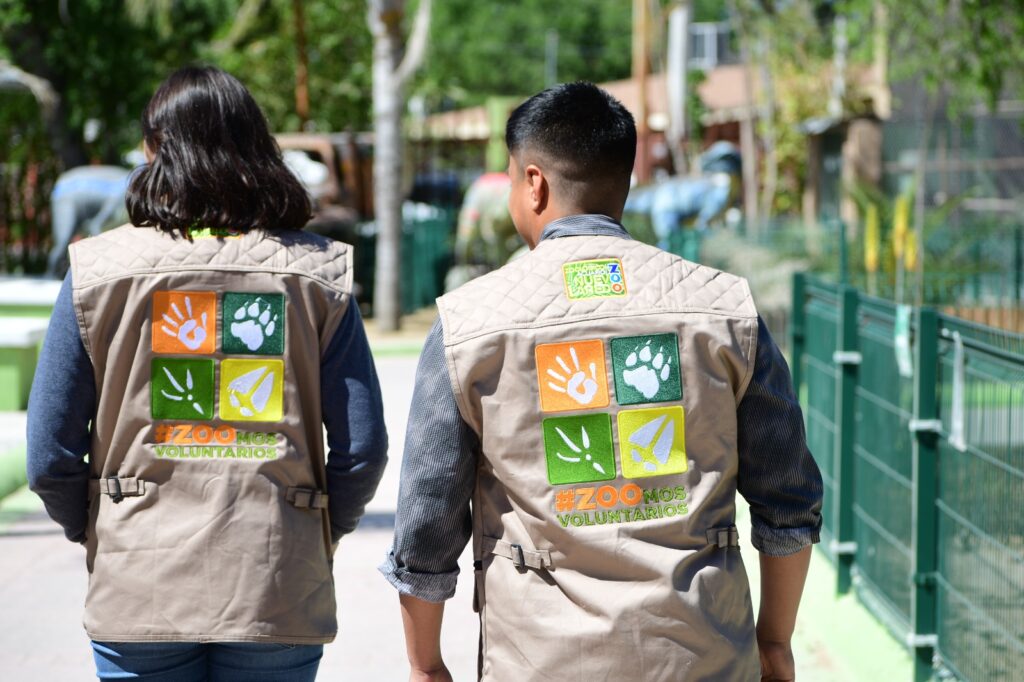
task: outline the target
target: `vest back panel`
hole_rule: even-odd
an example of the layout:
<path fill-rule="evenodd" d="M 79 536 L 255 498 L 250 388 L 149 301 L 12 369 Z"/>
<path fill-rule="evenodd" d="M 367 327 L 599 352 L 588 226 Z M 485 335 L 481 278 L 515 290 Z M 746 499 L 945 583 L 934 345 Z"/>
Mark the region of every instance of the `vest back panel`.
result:
<path fill-rule="evenodd" d="M 749 589 L 738 549 L 709 544 L 709 531 L 734 525 L 738 455 L 736 410 L 751 376 L 758 319 L 745 280 L 682 260 L 642 243 L 614 237 L 582 236 L 544 240 L 530 254 L 439 299 L 450 375 L 462 416 L 480 436 L 482 453 L 474 499 L 474 549 L 483 569 L 477 581 L 483 616 L 483 679 L 574 680 L 609 679 L 666 680 L 757 679 L 759 670 Z"/>
<path fill-rule="evenodd" d="M 346 246 L 306 233 L 251 233 L 236 237 L 197 237 L 191 242 L 150 229 L 126 226 L 76 244 L 71 248 L 74 298 L 82 336 L 96 373 L 97 405 L 89 457 L 92 480 L 86 561 L 91 572 L 84 623 L 91 638 L 103 641 L 256 641 L 315 644 L 332 640 L 336 631 L 329 520 L 323 496 L 326 486 L 319 371 L 321 354 L 338 327 L 351 299 L 351 250 Z"/>

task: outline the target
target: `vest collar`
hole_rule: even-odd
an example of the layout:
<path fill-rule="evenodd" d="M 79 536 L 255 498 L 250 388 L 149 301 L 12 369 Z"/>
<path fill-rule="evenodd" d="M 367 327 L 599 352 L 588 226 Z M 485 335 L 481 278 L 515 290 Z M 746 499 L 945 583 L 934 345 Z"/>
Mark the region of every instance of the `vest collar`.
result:
<path fill-rule="evenodd" d="M 632 239 L 624 227 L 617 221 L 607 216 L 599 214 L 578 214 L 557 219 L 545 226 L 539 241 L 557 238 L 575 236 L 612 236 L 627 239 Z"/>

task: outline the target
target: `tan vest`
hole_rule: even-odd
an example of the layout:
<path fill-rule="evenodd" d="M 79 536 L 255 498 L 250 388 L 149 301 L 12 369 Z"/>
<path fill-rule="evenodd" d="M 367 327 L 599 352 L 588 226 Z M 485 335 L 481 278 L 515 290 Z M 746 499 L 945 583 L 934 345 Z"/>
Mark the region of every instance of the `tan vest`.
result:
<path fill-rule="evenodd" d="M 89 458 L 91 477 L 87 564 L 90 574 L 84 625 L 91 638 L 102 641 L 256 641 L 319 644 L 333 640 L 336 628 L 321 408 L 320 358 L 351 300 L 351 247 L 303 233 L 251 233 L 240 237 L 177 239 L 153 229 L 125 226 L 71 247 L 74 300 L 83 340 L 95 371 L 97 406 Z"/>
<path fill-rule="evenodd" d="M 737 462 L 736 408 L 750 380 L 758 320 L 745 280 L 691 263 L 642 243 L 613 237 L 580 236 L 543 240 L 532 253 L 439 299 L 449 372 L 462 416 L 481 438 L 482 452 L 473 502 L 478 604 L 481 608 L 481 679 L 503 682 L 511 680 L 592 681 L 758 680 L 760 673 L 748 585 L 734 527 Z"/>

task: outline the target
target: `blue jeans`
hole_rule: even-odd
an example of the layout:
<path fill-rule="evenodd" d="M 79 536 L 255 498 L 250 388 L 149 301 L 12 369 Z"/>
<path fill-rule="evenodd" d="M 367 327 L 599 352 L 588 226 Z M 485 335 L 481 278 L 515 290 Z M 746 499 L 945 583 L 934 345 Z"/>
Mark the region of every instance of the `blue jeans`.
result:
<path fill-rule="evenodd" d="M 223 643 L 151 642 L 114 643 L 92 641 L 92 646 L 99 679 L 104 680 L 136 679 L 151 682 L 313 682 L 324 650 L 322 645 L 299 645 L 264 643 Z"/>

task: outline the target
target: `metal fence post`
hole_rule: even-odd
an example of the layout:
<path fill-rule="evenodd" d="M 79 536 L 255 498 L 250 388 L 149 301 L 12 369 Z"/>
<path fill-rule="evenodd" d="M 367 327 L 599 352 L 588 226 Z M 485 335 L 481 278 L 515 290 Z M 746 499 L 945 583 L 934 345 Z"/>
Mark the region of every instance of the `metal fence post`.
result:
<path fill-rule="evenodd" d="M 1015 229 L 1014 268 L 1014 291 L 1013 300 L 1018 303 L 1022 300 L 1022 288 L 1024 288 L 1024 227 L 1019 226 Z"/>
<path fill-rule="evenodd" d="M 908 642 L 914 650 L 914 682 L 925 682 L 932 678 L 934 653 L 937 646 L 937 605 L 936 582 L 938 539 L 936 500 L 938 492 L 938 436 L 943 426 L 939 417 L 937 393 L 938 381 L 938 360 L 939 318 L 935 310 L 921 307 L 917 312 L 915 355 L 916 373 L 914 395 L 914 417 L 909 426 L 915 437 L 912 445 L 913 467 L 913 554 L 912 631 Z"/>
<path fill-rule="evenodd" d="M 803 359 L 805 344 L 806 304 L 806 273 L 799 272 L 794 274 L 792 294 L 792 307 L 790 327 L 791 373 L 794 389 L 798 399 L 800 399 L 802 387 Z"/>
<path fill-rule="evenodd" d="M 849 253 L 848 255 L 849 246 L 847 243 L 847 225 L 841 218 L 837 222 L 837 226 L 839 242 L 839 282 L 844 285 L 849 283 Z"/>
<path fill-rule="evenodd" d="M 839 346 L 833 356 L 833 362 L 841 368 L 836 385 L 837 395 L 836 405 L 835 462 L 834 470 L 837 477 L 837 497 L 833 507 L 835 516 L 833 527 L 835 531 L 831 553 L 836 557 L 837 575 L 837 593 L 842 594 L 848 592 L 851 586 L 851 573 L 857 549 L 854 539 L 854 483 L 855 401 L 861 355 L 858 349 L 858 319 L 859 293 L 852 287 L 844 285 L 840 287 L 840 312 L 838 342 Z"/>

